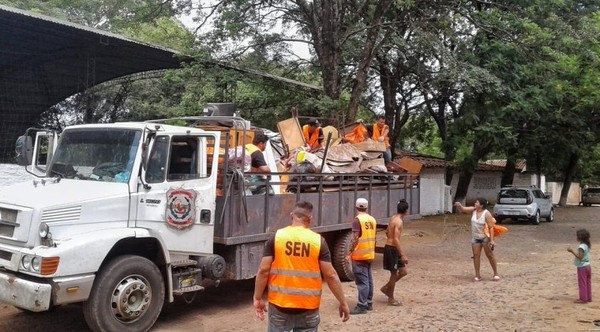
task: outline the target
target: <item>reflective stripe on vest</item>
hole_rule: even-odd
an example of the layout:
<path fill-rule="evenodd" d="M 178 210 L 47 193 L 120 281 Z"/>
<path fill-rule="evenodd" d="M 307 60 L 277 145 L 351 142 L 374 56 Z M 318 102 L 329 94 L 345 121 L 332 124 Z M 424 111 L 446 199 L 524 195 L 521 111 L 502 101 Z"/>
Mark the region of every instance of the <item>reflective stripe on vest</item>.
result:
<path fill-rule="evenodd" d="M 269 275 L 268 286 L 269 291 L 268 296 L 269 302 L 284 308 L 316 309 L 320 306 L 322 287 L 322 279 L 319 262 L 319 255 L 321 247 L 321 236 L 307 228 L 300 226 L 288 226 L 276 232 L 274 244 L 274 258 Z"/>
<path fill-rule="evenodd" d="M 303 134 L 307 145 L 313 148 L 319 147 L 318 139 L 319 137 L 319 129 L 317 126 L 311 135 L 308 130 L 309 129 L 309 125 L 304 125 L 303 128 Z"/>
<path fill-rule="evenodd" d="M 352 253 L 351 258 L 354 260 L 373 260 L 375 257 L 376 229 L 376 220 L 371 216 L 367 214 L 360 214 L 356 216 L 359 220 L 361 228 L 361 237 L 360 237 L 357 245 Z"/>
<path fill-rule="evenodd" d="M 383 132 L 384 132 L 389 128 L 385 123 L 383 127 L 380 132 L 379 127 L 376 123 L 374 126 L 373 124 L 373 138 L 374 140 L 378 140 L 378 138 L 382 136 Z M 389 129 L 388 131 L 388 135 L 384 137 L 384 142 L 386 146 L 386 148 L 390 146 L 389 141 Z"/>

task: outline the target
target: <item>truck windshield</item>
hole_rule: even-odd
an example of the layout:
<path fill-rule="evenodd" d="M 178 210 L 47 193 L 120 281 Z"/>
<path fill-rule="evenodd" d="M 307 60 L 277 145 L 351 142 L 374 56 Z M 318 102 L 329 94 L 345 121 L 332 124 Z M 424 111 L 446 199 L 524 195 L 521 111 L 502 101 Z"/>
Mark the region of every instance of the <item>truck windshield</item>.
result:
<path fill-rule="evenodd" d="M 131 174 L 142 131 L 127 129 L 103 128 L 66 130 L 62 135 L 49 169 L 49 176 L 58 176 L 63 178 L 110 182 L 128 182 Z"/>

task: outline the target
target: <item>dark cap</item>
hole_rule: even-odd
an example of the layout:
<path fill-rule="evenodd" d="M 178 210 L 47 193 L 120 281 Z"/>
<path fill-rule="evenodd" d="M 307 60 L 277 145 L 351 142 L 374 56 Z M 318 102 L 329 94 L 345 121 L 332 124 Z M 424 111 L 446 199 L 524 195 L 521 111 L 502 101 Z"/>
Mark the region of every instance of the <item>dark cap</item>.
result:
<path fill-rule="evenodd" d="M 307 124 L 312 126 L 317 127 L 320 125 L 319 121 L 315 118 L 310 118 L 307 122 Z"/>

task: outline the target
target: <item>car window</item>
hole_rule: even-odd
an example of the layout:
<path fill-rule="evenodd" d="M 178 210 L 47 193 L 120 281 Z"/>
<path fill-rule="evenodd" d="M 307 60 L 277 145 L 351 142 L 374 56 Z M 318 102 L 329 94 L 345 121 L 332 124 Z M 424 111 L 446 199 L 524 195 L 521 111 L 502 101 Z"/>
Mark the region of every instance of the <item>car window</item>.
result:
<path fill-rule="evenodd" d="M 584 190 L 586 191 L 584 192 L 589 193 L 600 194 L 600 188 L 589 188 Z"/>
<path fill-rule="evenodd" d="M 524 198 L 526 199 L 528 197 L 527 193 L 528 192 L 524 190 L 512 189 L 504 189 L 500 191 L 499 197 L 502 198 Z"/>
<path fill-rule="evenodd" d="M 533 193 L 534 197 L 537 198 L 545 198 L 545 196 L 541 190 L 534 190 Z"/>

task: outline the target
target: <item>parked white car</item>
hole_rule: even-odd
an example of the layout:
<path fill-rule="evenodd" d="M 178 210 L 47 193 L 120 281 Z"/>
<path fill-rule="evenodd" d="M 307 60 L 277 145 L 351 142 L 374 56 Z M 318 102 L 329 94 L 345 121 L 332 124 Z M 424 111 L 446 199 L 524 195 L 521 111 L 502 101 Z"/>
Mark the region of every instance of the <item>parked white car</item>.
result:
<path fill-rule="evenodd" d="M 549 195 L 543 193 L 539 188 L 533 187 L 511 187 L 503 187 L 499 192 L 497 198 L 497 202 L 494 208 L 494 216 L 499 224 L 504 219 L 509 219 L 516 220 L 523 219 L 530 220 L 533 224 L 538 225 L 542 217 L 546 218 L 547 223 L 554 221 L 554 208 Z"/>

